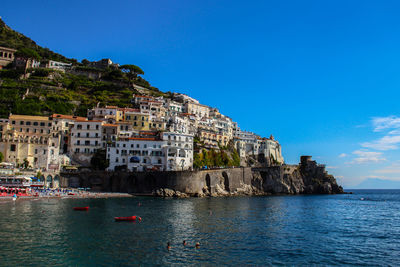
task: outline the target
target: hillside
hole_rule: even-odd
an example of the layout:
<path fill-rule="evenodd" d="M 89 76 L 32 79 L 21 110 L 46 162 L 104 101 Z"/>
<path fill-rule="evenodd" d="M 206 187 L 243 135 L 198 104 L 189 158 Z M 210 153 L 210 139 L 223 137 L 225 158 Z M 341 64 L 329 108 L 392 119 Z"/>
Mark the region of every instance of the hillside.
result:
<path fill-rule="evenodd" d="M 126 74 L 117 68 L 97 69 L 78 62 L 74 59 L 67 58 L 46 48 L 41 47 L 29 38 L 13 30 L 0 19 L 0 46 L 17 49 L 28 48 L 37 52 L 42 60 L 54 60 L 73 64 L 71 69 L 64 72 L 56 70 L 39 68 L 28 69 L 26 78 L 23 70 L 10 66 L 0 71 L 0 117 L 8 117 L 9 113 L 29 115 L 48 115 L 54 113 L 59 113 L 73 115 L 86 116 L 87 109 L 97 105 L 116 105 L 122 107 L 129 107 L 133 93 L 169 96 L 161 92 L 140 76 L 135 77 L 131 82 Z"/>

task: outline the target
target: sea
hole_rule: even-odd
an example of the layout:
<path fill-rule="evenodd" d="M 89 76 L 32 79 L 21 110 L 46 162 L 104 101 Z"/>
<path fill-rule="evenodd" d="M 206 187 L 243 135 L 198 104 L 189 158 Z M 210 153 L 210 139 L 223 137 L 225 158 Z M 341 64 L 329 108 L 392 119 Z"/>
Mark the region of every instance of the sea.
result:
<path fill-rule="evenodd" d="M 0 266 L 225 266 L 373 266 L 400 266 L 400 190 L 353 190 L 353 194 L 333 195 L 307 195 L 285 196 L 167 199 L 145 197 L 89 199 L 52 199 L 5 201 L 0 202 Z M 142 222 L 114 222 L 114 216 L 141 216 Z M 90 206 L 89 211 L 73 211 L 75 206 Z M 201 247 L 194 247 L 198 241 Z M 167 250 L 167 241 L 171 247 Z M 183 245 L 184 239 L 188 245 Z"/>

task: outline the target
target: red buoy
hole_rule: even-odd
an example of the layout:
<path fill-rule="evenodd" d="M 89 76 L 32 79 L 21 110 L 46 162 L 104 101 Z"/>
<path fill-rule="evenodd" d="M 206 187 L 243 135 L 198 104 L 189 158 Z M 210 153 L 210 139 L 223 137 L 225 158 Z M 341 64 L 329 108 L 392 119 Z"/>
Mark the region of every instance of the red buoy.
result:
<path fill-rule="evenodd" d="M 119 222 L 120 221 L 136 221 L 137 218 L 140 222 L 141 221 L 141 217 L 133 216 L 129 216 L 127 217 L 114 217 L 115 221 Z"/>
<path fill-rule="evenodd" d="M 88 211 L 89 210 L 89 206 L 85 207 L 74 207 L 73 209 L 77 211 Z"/>

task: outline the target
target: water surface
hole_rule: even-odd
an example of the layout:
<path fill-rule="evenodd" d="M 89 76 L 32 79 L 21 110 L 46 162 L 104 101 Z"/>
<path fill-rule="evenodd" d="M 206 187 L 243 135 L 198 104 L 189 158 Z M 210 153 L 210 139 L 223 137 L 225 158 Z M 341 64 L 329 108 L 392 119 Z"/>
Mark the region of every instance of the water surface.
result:
<path fill-rule="evenodd" d="M 380 190 L 358 190 L 352 195 L 295 196 L 172 199 L 144 198 L 84 199 L 56 199 L 32 201 L 0 202 L 0 266 L 52 265 L 63 266 L 150 265 L 203 265 L 207 266 L 226 265 L 244 266 L 249 265 L 391 265 L 400 266 L 400 191 Z M 112 217 L 137 215 L 143 218 L 142 223 L 115 223 Z M 88 212 L 72 211 L 73 206 L 91 206 Z M 173 245 L 170 251 L 165 248 L 168 241 Z M 200 242 L 200 249 L 194 249 L 195 242 Z M 184 239 L 189 243 L 185 248 L 181 243 Z"/>

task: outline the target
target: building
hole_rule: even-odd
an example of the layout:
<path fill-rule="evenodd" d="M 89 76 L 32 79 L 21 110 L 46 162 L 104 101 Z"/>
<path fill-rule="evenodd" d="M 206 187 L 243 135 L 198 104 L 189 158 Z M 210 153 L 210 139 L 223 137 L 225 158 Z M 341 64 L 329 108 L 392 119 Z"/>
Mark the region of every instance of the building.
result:
<path fill-rule="evenodd" d="M 59 170 L 60 166 L 59 162 L 60 142 L 60 135 L 59 131 L 55 130 L 53 122 L 50 117 L 18 115 L 10 115 L 8 120 L 3 120 L 0 122 L 2 130 L 0 144 L 0 151 L 4 156 L 5 161 L 12 163 L 16 165 L 26 163 L 33 168 L 39 168 L 45 170 Z"/>
<path fill-rule="evenodd" d="M 73 63 L 68 63 L 60 62 L 52 60 L 50 60 L 43 62 L 41 65 L 41 67 L 53 69 L 57 70 L 64 71 L 71 68 L 72 64 Z"/>
<path fill-rule="evenodd" d="M 103 107 L 96 107 L 92 109 L 89 109 L 87 113 L 88 120 L 102 120 L 106 121 L 110 123 L 118 122 L 123 120 L 123 109 L 121 109 L 116 106 L 107 106 Z"/>
<path fill-rule="evenodd" d="M 98 61 L 95 61 L 89 62 L 88 66 L 91 67 L 100 69 L 117 68 L 119 67 L 119 64 L 115 63 L 113 63 L 111 59 L 105 58 L 107 59 L 102 59 Z"/>
<path fill-rule="evenodd" d="M 173 100 L 183 103 L 185 103 L 190 102 L 199 104 L 199 101 L 185 94 L 178 93 L 174 93 L 172 99 L 173 97 Z"/>
<path fill-rule="evenodd" d="M 149 124 L 149 120 L 150 114 L 146 113 L 142 113 L 140 110 L 134 109 L 127 109 L 124 113 L 124 121 L 130 123 L 132 126 L 133 130 L 140 131 L 149 131 L 150 129 Z"/>
<path fill-rule="evenodd" d="M 102 135 L 102 125 L 105 124 L 103 121 L 95 120 L 76 120 L 74 125 L 71 127 L 70 146 L 70 154 L 74 160 L 81 164 L 89 164 L 90 160 L 94 153 L 96 153 L 98 149 L 102 149 L 106 146 L 103 144 Z"/>
<path fill-rule="evenodd" d="M 209 112 L 210 108 L 208 106 L 193 102 L 186 102 L 185 105 L 185 112 L 187 113 L 196 115 L 200 119 L 204 117 L 208 118 L 209 116 Z"/>
<path fill-rule="evenodd" d="M 6 66 L 14 61 L 14 54 L 17 50 L 10 48 L 4 47 L 0 47 L 0 69 L 2 69 Z"/>
<path fill-rule="evenodd" d="M 269 165 L 279 165 L 285 163 L 282 155 L 281 146 L 274 138 L 272 135 L 268 138 L 262 138 L 255 134 L 251 132 L 239 131 L 234 138 L 235 145 L 240 157 L 243 159 L 249 156 L 251 156 L 257 160 L 262 163 L 266 163 Z"/>
<path fill-rule="evenodd" d="M 31 58 L 28 59 L 20 57 L 15 57 L 14 60 L 14 66 L 17 68 L 24 68 L 22 69 L 29 68 L 39 68 L 41 63 L 35 59 L 31 59 Z"/>
<path fill-rule="evenodd" d="M 192 169 L 193 163 L 193 136 L 166 132 L 160 132 L 158 133 L 142 133 L 136 137 L 122 138 L 116 142 L 116 145 L 107 147 L 107 158 L 109 161 L 109 165 L 108 170 L 114 170 L 120 168 L 126 169 L 130 171 L 144 171 L 148 170 L 167 171 L 175 171 Z"/>

